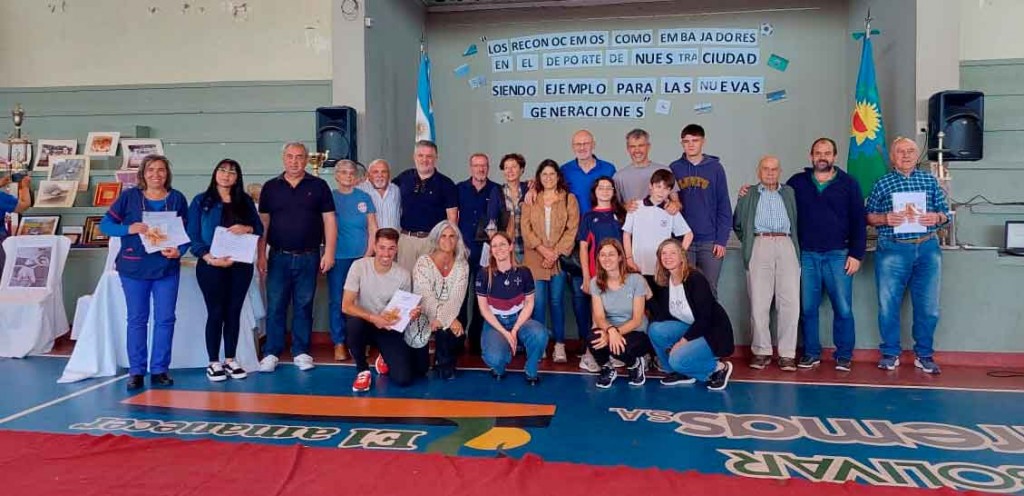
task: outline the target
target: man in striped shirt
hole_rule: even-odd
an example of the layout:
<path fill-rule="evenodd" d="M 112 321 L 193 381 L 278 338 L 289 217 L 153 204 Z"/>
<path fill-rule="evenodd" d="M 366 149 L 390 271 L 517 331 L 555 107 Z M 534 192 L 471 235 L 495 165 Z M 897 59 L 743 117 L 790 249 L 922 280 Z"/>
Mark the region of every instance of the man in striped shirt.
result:
<path fill-rule="evenodd" d="M 376 212 L 376 216 L 379 229 L 388 228 L 399 229 L 400 216 L 401 212 L 400 194 L 398 186 L 391 183 L 391 176 L 389 163 L 383 159 L 375 159 L 368 165 L 367 178 L 356 187 L 369 194 L 373 202 Z"/>
<path fill-rule="evenodd" d="M 938 374 L 941 370 L 933 358 L 933 338 L 939 317 L 939 301 L 941 281 L 941 251 L 936 233 L 938 228 L 949 221 L 949 209 L 945 194 L 934 176 L 917 169 L 919 154 L 917 143 L 901 136 L 892 143 L 890 156 L 894 169 L 880 179 L 874 186 L 867 202 L 867 222 L 878 229 L 875 268 L 879 307 L 878 320 L 881 338 L 880 350 L 883 356 L 877 367 L 887 370 L 893 370 L 900 365 L 900 311 L 905 292 L 909 288 L 913 309 L 912 335 L 914 339 L 915 366 L 928 373 Z M 913 201 L 914 197 L 921 199 L 924 203 Z"/>

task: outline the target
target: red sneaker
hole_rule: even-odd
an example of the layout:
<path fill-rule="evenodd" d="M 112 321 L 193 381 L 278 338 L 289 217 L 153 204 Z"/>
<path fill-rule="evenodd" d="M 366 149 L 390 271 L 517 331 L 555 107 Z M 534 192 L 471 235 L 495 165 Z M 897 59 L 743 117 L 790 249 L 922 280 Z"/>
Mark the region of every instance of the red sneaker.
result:
<path fill-rule="evenodd" d="M 356 378 L 352 386 L 352 390 L 355 392 L 365 392 L 369 390 L 372 384 L 372 377 L 370 371 L 366 370 L 358 373 Z"/>
<path fill-rule="evenodd" d="M 374 367 L 379 375 L 387 375 L 389 371 L 388 367 L 383 358 L 382 354 L 378 354 L 376 359 L 374 363 Z"/>

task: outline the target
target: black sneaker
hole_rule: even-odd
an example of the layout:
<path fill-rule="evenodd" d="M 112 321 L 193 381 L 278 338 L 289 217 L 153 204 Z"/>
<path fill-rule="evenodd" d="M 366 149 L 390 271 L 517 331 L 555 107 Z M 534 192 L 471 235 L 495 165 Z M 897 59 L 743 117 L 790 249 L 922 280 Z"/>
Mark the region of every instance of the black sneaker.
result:
<path fill-rule="evenodd" d="M 130 391 L 141 389 L 144 385 L 144 375 L 131 375 L 126 385 L 126 389 Z"/>
<path fill-rule="evenodd" d="M 815 367 L 819 365 L 821 361 L 819 357 L 815 356 L 805 355 L 798 361 L 797 367 L 803 369 L 807 369 Z"/>
<path fill-rule="evenodd" d="M 173 386 L 174 382 L 172 378 L 166 373 L 159 373 L 157 374 L 152 374 L 150 379 L 151 385 L 168 387 Z"/>
<path fill-rule="evenodd" d="M 455 379 L 455 369 L 452 367 L 443 366 L 438 368 L 438 374 L 440 379 L 447 381 Z"/>
<path fill-rule="evenodd" d="M 238 380 L 247 378 L 247 372 L 235 361 L 231 361 L 224 364 L 225 371 L 230 378 Z"/>
<path fill-rule="evenodd" d="M 617 377 L 617 370 L 608 364 L 602 367 L 601 371 L 596 383 L 597 387 L 604 388 L 609 388 Z"/>
<path fill-rule="evenodd" d="M 209 381 L 214 382 L 221 382 L 226 380 L 228 376 L 222 364 L 220 363 L 211 363 L 206 370 L 206 375 Z"/>
<path fill-rule="evenodd" d="M 723 368 L 712 373 L 707 383 L 707 389 L 716 391 L 725 389 L 731 376 L 733 369 L 731 362 L 722 362 L 725 364 Z"/>
<path fill-rule="evenodd" d="M 661 385 L 670 386 L 686 384 L 692 384 L 696 382 L 695 379 L 686 375 L 673 372 L 660 379 Z"/>
<path fill-rule="evenodd" d="M 646 361 L 644 357 L 638 357 L 633 364 L 628 368 L 629 382 L 630 386 L 641 386 L 645 384 L 646 380 Z"/>

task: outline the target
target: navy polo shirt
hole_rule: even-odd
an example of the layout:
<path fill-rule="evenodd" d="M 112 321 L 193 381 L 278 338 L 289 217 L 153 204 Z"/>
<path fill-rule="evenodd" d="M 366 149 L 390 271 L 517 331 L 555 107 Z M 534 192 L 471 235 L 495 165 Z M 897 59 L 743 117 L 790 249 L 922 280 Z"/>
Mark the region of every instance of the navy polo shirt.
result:
<path fill-rule="evenodd" d="M 567 184 L 569 192 L 577 198 L 581 217 L 592 209 L 590 197 L 593 184 L 602 176 L 614 177 L 617 168 L 611 163 L 595 157 L 596 165 L 588 172 L 584 172 L 580 166 L 577 159 L 568 162 L 560 167 Z"/>
<path fill-rule="evenodd" d="M 282 174 L 269 180 L 264 184 L 260 195 L 259 212 L 270 216 L 270 226 L 267 235 L 268 244 L 274 249 L 289 251 L 309 251 L 318 250 L 324 238 L 323 213 L 330 213 L 336 211 L 331 189 L 324 180 L 306 173 L 296 186 L 292 187 Z"/>
<path fill-rule="evenodd" d="M 429 232 L 440 222 L 447 218 L 447 209 L 459 207 L 459 197 L 457 189 L 453 181 L 438 171 L 425 180 L 421 180 L 415 169 L 407 169 L 391 181 L 399 187 L 401 202 L 401 213 L 400 222 L 401 230 L 413 232 Z"/>
<path fill-rule="evenodd" d="M 459 213 L 458 226 L 466 244 L 470 249 L 470 260 L 480 260 L 483 242 L 476 241 L 477 226 L 480 219 L 491 220 L 497 222 L 503 198 L 500 185 L 488 179 L 483 188 L 479 190 L 474 186 L 471 178 L 457 184 Z"/>
<path fill-rule="evenodd" d="M 591 276 L 596 276 L 597 264 L 597 254 L 600 243 L 606 239 L 611 238 L 623 243 L 622 224 L 616 218 L 613 209 L 596 209 L 581 215 L 580 226 L 577 235 L 577 241 L 586 241 L 588 245 L 588 253 L 580 255 L 587 256 L 590 264 Z"/>

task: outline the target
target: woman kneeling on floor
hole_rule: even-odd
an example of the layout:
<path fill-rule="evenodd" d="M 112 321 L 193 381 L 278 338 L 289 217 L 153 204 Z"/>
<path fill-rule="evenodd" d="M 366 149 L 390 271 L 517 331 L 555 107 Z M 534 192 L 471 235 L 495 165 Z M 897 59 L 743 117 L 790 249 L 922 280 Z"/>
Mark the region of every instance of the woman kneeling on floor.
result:
<path fill-rule="evenodd" d="M 475 291 L 484 323 L 481 337 L 483 361 L 491 368 L 492 375 L 499 380 L 504 377 L 506 367 L 519 349 L 524 349 L 526 354 L 525 374 L 528 385 L 539 384 L 538 365 L 548 340 L 548 330 L 540 323 L 531 319 L 534 303 L 534 280 L 528 268 L 516 266 L 512 256 L 512 239 L 507 233 L 499 232 L 492 237 L 490 243 L 490 262 L 488 267 L 478 273 L 475 283 Z"/>
<path fill-rule="evenodd" d="M 629 385 L 640 386 L 645 383 L 646 356 L 651 350 L 651 344 L 646 334 L 647 319 L 644 313 L 645 303 L 650 296 L 650 291 L 644 277 L 628 268 L 623 247 L 617 239 L 606 239 L 600 243 L 597 255 L 598 266 L 596 277 L 590 281 L 590 292 L 592 299 L 594 329 L 588 347 L 597 363 L 601 368 L 597 386 L 603 388 L 609 388 L 617 377 L 617 372 L 610 362 L 611 355 L 626 364 L 629 374 Z"/>
<path fill-rule="evenodd" d="M 685 253 L 677 240 L 670 239 L 661 243 L 657 251 L 658 265 L 653 296 L 648 306 L 652 317 L 649 334 L 660 362 L 670 373 L 660 381 L 664 385 L 692 384 L 697 380 L 705 381 L 709 390 L 721 390 L 726 388 L 733 369 L 732 364 L 721 359 L 729 356 L 734 352 L 733 331 L 727 313 L 714 297 L 709 283 L 703 274 L 688 265 Z"/>

